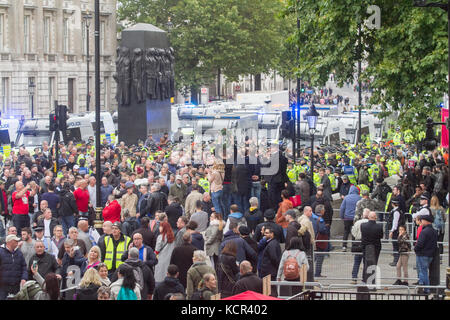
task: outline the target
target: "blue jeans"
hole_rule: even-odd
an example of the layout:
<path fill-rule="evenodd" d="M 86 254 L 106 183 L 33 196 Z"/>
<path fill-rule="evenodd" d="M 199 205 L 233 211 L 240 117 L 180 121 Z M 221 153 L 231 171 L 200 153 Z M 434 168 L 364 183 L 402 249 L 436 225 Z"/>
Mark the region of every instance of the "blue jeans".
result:
<path fill-rule="evenodd" d="M 223 185 L 222 194 L 222 200 L 224 213 L 223 214 L 223 219 L 226 220 L 230 212 L 231 201 L 232 199 L 231 184 L 225 184 Z"/>
<path fill-rule="evenodd" d="M 356 254 L 354 255 L 354 259 L 352 273 L 352 279 L 357 279 L 361 263 L 362 263 L 363 257 L 362 253 L 360 254 Z"/>
<path fill-rule="evenodd" d="M 220 190 L 216 192 L 212 192 L 211 195 L 212 202 L 216 212 L 222 214 L 222 217 L 224 212 L 223 197 L 223 190 Z"/>
<path fill-rule="evenodd" d="M 75 226 L 74 216 L 72 215 L 68 216 L 62 216 L 61 218 L 61 222 L 63 229 L 64 234 L 65 234 L 67 237 L 69 228 Z"/>
<path fill-rule="evenodd" d="M 316 277 L 320 277 L 321 275 L 322 270 L 322 266 L 325 256 L 326 255 L 321 252 L 325 252 L 324 250 L 318 249 L 316 250 L 315 259 L 315 272 L 314 276 Z"/>
<path fill-rule="evenodd" d="M 232 196 L 234 204 L 238 205 L 239 209 L 241 213 L 245 213 L 249 208 L 250 206 L 248 199 L 248 195 L 242 195 L 237 193 L 233 193 Z"/>
<path fill-rule="evenodd" d="M 258 208 L 260 208 L 260 196 L 262 187 L 261 186 L 261 182 L 259 181 L 255 181 L 257 182 L 252 182 L 251 190 L 250 193 L 250 197 L 256 197 L 258 200 Z"/>
<path fill-rule="evenodd" d="M 421 256 L 416 256 L 416 260 L 417 270 L 419 278 L 419 284 L 421 285 L 428 286 L 430 285 L 429 280 L 429 267 L 433 259 L 433 257 Z M 429 289 L 425 288 L 424 291 L 425 292 L 429 293 Z"/>

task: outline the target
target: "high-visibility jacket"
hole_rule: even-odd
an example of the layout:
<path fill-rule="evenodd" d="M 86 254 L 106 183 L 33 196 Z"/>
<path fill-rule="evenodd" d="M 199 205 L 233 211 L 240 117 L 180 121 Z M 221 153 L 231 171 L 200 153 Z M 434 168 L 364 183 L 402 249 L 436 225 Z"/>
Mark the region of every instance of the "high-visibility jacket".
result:
<path fill-rule="evenodd" d="M 338 184 L 336 179 L 334 175 L 335 174 L 329 174 L 328 177 L 329 178 L 332 190 L 332 191 L 336 191 L 337 189 Z"/>
<path fill-rule="evenodd" d="M 321 179 L 318 173 L 314 172 L 313 175 L 313 181 L 316 187 L 318 187 L 321 183 Z"/>
<path fill-rule="evenodd" d="M 361 185 L 358 185 L 359 190 L 360 188 L 360 192 L 363 192 L 361 191 L 366 190 L 370 192 L 370 188 L 366 185 L 364 184 L 359 184 Z"/>
<path fill-rule="evenodd" d="M 209 181 L 207 179 L 203 178 L 198 180 L 198 185 L 203 188 L 205 192 L 209 193 L 210 185 Z"/>
<path fill-rule="evenodd" d="M 390 191 L 387 195 L 386 203 L 385 206 L 385 210 L 383 211 L 388 212 L 388 208 L 392 197 L 392 193 Z"/>
<path fill-rule="evenodd" d="M 287 175 L 291 183 L 296 183 L 297 179 L 297 173 L 295 169 L 296 168 L 291 168 L 293 169 L 287 169 Z"/>
<path fill-rule="evenodd" d="M 348 176 L 350 183 L 356 185 L 358 176 L 357 169 L 353 166 L 347 166 L 347 165 L 343 167 L 343 174 Z"/>
<path fill-rule="evenodd" d="M 131 240 L 131 238 L 123 234 L 124 240 L 120 241 L 117 246 L 116 249 L 116 256 L 115 254 L 116 259 L 114 269 L 116 269 L 123 263 L 122 260 L 122 255 L 126 252 L 128 247 Z M 113 263 L 114 246 L 112 236 L 106 236 L 104 240 L 105 242 L 106 252 L 104 260 L 104 262 L 109 270 L 113 269 L 112 261 Z"/>
<path fill-rule="evenodd" d="M 135 163 L 136 165 L 136 160 L 134 161 L 130 160 L 132 159 L 127 159 L 127 164 L 129 164 L 132 171 L 134 171 Z"/>

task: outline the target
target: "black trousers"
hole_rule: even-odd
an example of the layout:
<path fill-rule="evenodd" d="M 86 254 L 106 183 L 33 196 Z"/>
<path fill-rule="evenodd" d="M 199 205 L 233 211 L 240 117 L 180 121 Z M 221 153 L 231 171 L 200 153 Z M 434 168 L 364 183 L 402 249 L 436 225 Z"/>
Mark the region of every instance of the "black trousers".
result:
<path fill-rule="evenodd" d="M 343 243 L 343 247 L 347 247 L 347 240 L 349 235 L 351 235 L 351 231 L 353 224 L 353 220 L 344 220 L 344 228 Z M 352 240 L 354 240 L 354 238 L 352 235 Z"/>

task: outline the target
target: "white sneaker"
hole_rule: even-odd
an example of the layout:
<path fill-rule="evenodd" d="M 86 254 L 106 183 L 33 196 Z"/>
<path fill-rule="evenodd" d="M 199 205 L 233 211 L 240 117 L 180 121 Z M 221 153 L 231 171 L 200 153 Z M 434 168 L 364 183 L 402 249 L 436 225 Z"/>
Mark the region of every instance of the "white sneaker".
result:
<path fill-rule="evenodd" d="M 342 250 L 342 252 L 347 252 L 347 247 L 343 247 Z"/>

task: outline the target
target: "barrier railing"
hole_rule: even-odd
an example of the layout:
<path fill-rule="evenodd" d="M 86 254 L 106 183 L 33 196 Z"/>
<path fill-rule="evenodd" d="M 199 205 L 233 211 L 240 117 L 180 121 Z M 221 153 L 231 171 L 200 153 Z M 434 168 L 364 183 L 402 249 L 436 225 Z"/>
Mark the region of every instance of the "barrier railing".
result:
<path fill-rule="evenodd" d="M 292 288 L 293 287 L 301 287 L 300 291 L 304 291 L 305 288 L 312 287 L 312 288 L 317 287 L 320 289 L 323 289 L 323 285 L 321 283 L 317 282 L 306 282 L 302 283 L 298 281 L 271 281 L 271 285 L 276 287 L 277 292 L 277 296 L 282 299 L 287 299 L 293 295 L 281 295 L 281 288 L 284 287 Z"/>
<path fill-rule="evenodd" d="M 429 295 L 413 294 L 386 293 L 370 292 L 359 292 L 329 291 L 325 291 L 309 290 L 300 293 L 286 300 L 429 300 Z"/>
<path fill-rule="evenodd" d="M 345 252 L 337 251 L 314 251 L 314 266 L 315 280 L 319 281 L 323 284 L 322 280 L 339 281 L 345 281 L 362 280 L 363 261 L 359 262 L 356 256 L 362 256 L 362 252 L 353 252 L 349 251 Z M 380 269 L 380 279 L 385 280 L 394 280 L 398 279 L 396 266 L 390 265 L 394 255 L 399 253 L 391 250 L 381 250 L 377 265 Z M 408 277 L 400 277 L 401 281 L 417 281 L 418 277 L 416 269 L 416 260 L 414 251 L 409 252 L 408 267 Z M 440 254 L 442 268 L 440 268 L 440 284 L 445 284 L 446 275 L 445 277 L 448 253 Z M 322 267 L 318 267 L 321 259 Z M 402 267 L 402 276 L 404 275 Z M 411 273 L 415 273 L 413 277 Z M 323 258 L 318 260 L 318 257 Z M 323 242 L 327 242 L 325 239 Z"/>

